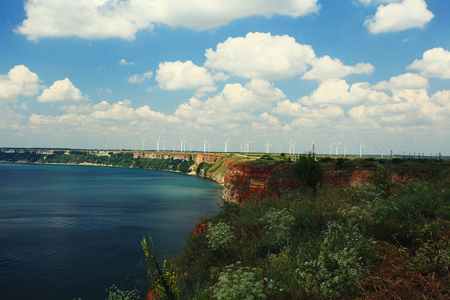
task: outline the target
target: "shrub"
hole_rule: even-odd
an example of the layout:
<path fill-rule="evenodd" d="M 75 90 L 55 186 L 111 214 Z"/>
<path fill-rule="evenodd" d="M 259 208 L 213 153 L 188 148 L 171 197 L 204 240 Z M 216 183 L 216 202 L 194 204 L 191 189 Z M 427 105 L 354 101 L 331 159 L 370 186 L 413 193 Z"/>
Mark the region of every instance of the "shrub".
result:
<path fill-rule="evenodd" d="M 231 225 L 223 222 L 217 222 L 219 223 L 209 225 L 210 231 L 206 235 L 209 247 L 214 250 L 226 250 L 229 246 L 229 244 L 233 241 L 234 237 Z"/>
<path fill-rule="evenodd" d="M 140 295 L 138 290 L 127 291 L 123 291 L 119 289 L 116 285 L 113 285 L 105 290 L 108 294 L 108 296 L 107 300 L 137 300 L 141 299 Z"/>
<path fill-rule="evenodd" d="M 276 210 L 275 208 L 270 208 L 268 212 L 260 220 L 265 223 L 264 229 L 265 231 L 265 235 L 270 237 L 271 241 L 277 246 L 281 246 L 285 245 L 288 241 L 290 236 L 290 232 L 295 220 L 291 212 L 284 208 L 280 210 Z"/>
<path fill-rule="evenodd" d="M 151 299 L 174 299 L 178 298 L 178 278 L 177 273 L 168 262 L 165 252 L 160 254 L 160 258 L 164 259 L 163 265 L 161 266 L 158 260 L 158 256 L 151 237 L 147 240 L 144 236 L 141 243 L 143 251 L 145 255 L 145 259 L 147 270 L 147 277 L 150 288 L 151 289 L 147 297 Z"/>
<path fill-rule="evenodd" d="M 233 299 L 238 300 L 265 299 L 266 297 L 264 293 L 264 283 L 259 273 L 259 270 L 255 268 L 243 267 L 241 262 L 236 263 L 225 267 L 225 271 L 219 274 L 218 282 L 210 288 L 213 298 L 220 300 L 228 300 Z"/>
<path fill-rule="evenodd" d="M 383 193 L 384 197 L 389 197 L 387 196 L 391 195 L 391 190 L 393 186 L 393 182 L 391 178 L 391 173 L 389 169 L 388 169 L 383 165 L 379 165 L 377 168 L 370 176 L 371 179 L 373 184 Z"/>
<path fill-rule="evenodd" d="M 349 224 L 342 225 L 336 222 L 330 222 L 324 235 L 324 239 L 318 257 L 309 261 L 303 261 L 303 258 L 299 257 L 299 267 L 297 270 L 300 282 L 307 291 L 312 291 L 321 297 L 328 298 L 333 298 L 341 296 L 344 292 L 352 287 L 358 282 L 363 280 L 364 275 L 368 273 L 370 266 L 377 260 L 377 254 L 374 248 L 374 242 L 362 236 L 358 228 Z"/>
<path fill-rule="evenodd" d="M 300 156 L 298 161 L 293 165 L 292 169 L 302 184 L 313 189 L 315 193 L 318 185 L 322 180 L 324 175 L 324 169 L 320 162 L 316 161 L 314 156 L 310 154 L 306 155 L 308 156 L 304 155 Z"/>

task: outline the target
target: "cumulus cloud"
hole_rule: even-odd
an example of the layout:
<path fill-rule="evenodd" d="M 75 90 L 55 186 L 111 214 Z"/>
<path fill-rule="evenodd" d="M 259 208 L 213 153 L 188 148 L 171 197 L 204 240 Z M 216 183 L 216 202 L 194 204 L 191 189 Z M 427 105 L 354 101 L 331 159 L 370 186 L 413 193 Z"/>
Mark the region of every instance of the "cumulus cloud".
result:
<path fill-rule="evenodd" d="M 18 96 L 32 96 L 36 95 L 43 86 L 40 85 L 40 81 L 38 75 L 30 71 L 26 66 L 22 65 L 17 65 L 10 70 L 6 75 L 0 75 L 0 101 L 5 100 L 9 102 L 15 101 Z"/>
<path fill-rule="evenodd" d="M 150 78 L 153 76 L 153 72 L 149 71 L 142 74 L 143 75 L 137 74 L 133 75 L 128 78 L 127 79 L 128 82 L 133 84 L 136 83 L 141 83 L 145 80 Z"/>
<path fill-rule="evenodd" d="M 134 62 L 129 62 L 125 60 L 127 59 L 121 59 L 119 63 L 119 65 L 134 65 Z"/>
<path fill-rule="evenodd" d="M 428 10 L 425 0 L 404 0 L 400 3 L 392 3 L 385 5 L 380 5 L 377 10 L 377 13 L 372 17 L 365 21 L 364 25 L 369 28 L 370 32 L 374 34 L 388 32 L 395 32 L 413 28 L 423 28 L 434 16 L 432 12 Z"/>
<path fill-rule="evenodd" d="M 312 63 L 313 66 L 312 69 L 305 73 L 302 77 L 302 79 L 316 79 L 322 81 L 341 78 L 351 74 L 367 74 L 372 73 L 375 69 L 371 64 L 365 63 L 359 63 L 353 67 L 344 65 L 338 58 L 332 59 L 327 55 L 320 58 L 315 59 Z"/>
<path fill-rule="evenodd" d="M 110 104 L 105 101 L 100 102 L 92 107 L 93 112 L 89 114 L 89 118 L 100 120 L 128 121 L 133 121 L 142 119 L 151 120 L 163 120 L 167 119 L 165 115 L 159 112 L 152 111 L 148 105 L 143 106 L 135 109 L 130 105 L 132 104 L 130 100 L 123 100 L 116 103 Z"/>
<path fill-rule="evenodd" d="M 296 43 L 295 39 L 287 35 L 279 36 L 273 36 L 269 33 L 257 33 L 248 33 L 245 37 L 229 38 L 224 42 L 217 45 L 217 50 L 207 49 L 205 54 L 207 58 L 205 65 L 207 67 L 227 71 L 246 78 L 271 79 L 278 79 L 295 76 L 303 73 L 316 57 L 312 47 L 308 45 L 303 45 Z"/>
<path fill-rule="evenodd" d="M 385 103 L 389 97 L 384 93 L 373 90 L 368 83 L 360 82 L 362 83 L 356 83 L 350 86 L 345 80 L 329 80 L 320 84 L 320 86 L 308 96 L 301 97 L 297 102 L 307 105 L 327 104 L 350 105 L 354 105 L 365 102 L 376 103 Z"/>
<path fill-rule="evenodd" d="M 427 77 L 434 77 L 444 79 L 450 79 L 450 51 L 444 49 L 439 47 L 440 48 L 434 48 L 427 51 L 423 54 L 423 60 L 416 60 L 406 68 L 416 70 L 420 71 L 421 75 Z"/>
<path fill-rule="evenodd" d="M 133 108 L 130 100 L 125 100 L 110 104 L 105 101 L 92 105 L 85 105 L 82 110 L 73 110 L 63 115 L 55 116 L 41 115 L 33 113 L 29 119 L 29 126 L 33 129 L 46 130 L 66 128 L 70 128 L 79 132 L 108 132 L 121 131 L 123 134 L 132 130 L 136 132 L 153 124 L 165 122 L 165 125 L 179 123 L 179 119 L 174 116 L 168 116 L 162 113 L 151 110 L 148 105 L 136 108 Z"/>
<path fill-rule="evenodd" d="M 251 113 L 258 111 L 266 111 L 271 109 L 271 103 L 285 99 L 284 93 L 269 82 L 264 80 L 255 79 L 243 86 L 238 83 L 226 85 L 221 93 L 202 101 L 194 97 L 179 106 L 174 115 L 182 119 L 189 119 L 201 124 L 223 124 L 227 122 L 244 122 L 253 119 Z"/>
<path fill-rule="evenodd" d="M 79 103 L 87 100 L 87 96 L 83 96 L 80 90 L 74 86 L 72 82 L 67 78 L 63 80 L 59 80 L 54 82 L 52 86 L 48 88 L 43 90 L 42 94 L 36 100 L 40 102 L 53 103 Z"/>
<path fill-rule="evenodd" d="M 379 123 L 383 126 L 410 126 L 427 125 L 436 122 L 444 122 L 448 118 L 445 107 L 439 103 L 433 102 L 425 89 L 405 89 L 394 91 L 390 102 L 383 105 L 362 105 L 351 108 L 348 113 L 351 118 L 364 122 L 370 120 Z M 438 94 L 437 98 L 441 97 Z"/>
<path fill-rule="evenodd" d="M 190 61 L 183 62 L 179 61 L 174 62 L 168 62 L 160 63 L 155 78 L 158 83 L 160 88 L 166 90 L 194 89 L 198 89 L 204 87 L 211 87 L 208 89 L 210 92 L 212 87 L 214 87 L 214 81 L 212 76 L 205 68 L 197 66 Z"/>
<path fill-rule="evenodd" d="M 235 19 L 257 15 L 270 16 L 278 14 L 293 17 L 298 17 L 318 12 L 320 8 L 317 0 L 281 0 L 276 2 L 267 0 L 227 1 L 187 0 L 156 0 L 152 1 L 144 0 L 127 0 L 123 1 L 107 0 L 84 0 L 74 1 L 42 0 L 40 1 L 28 1 L 25 5 L 26 18 L 16 31 L 27 36 L 31 40 L 47 37 L 54 37 L 75 36 L 88 39 L 99 39 L 116 37 L 128 40 L 133 40 L 137 31 L 143 29 L 152 30 L 155 24 L 163 24 L 172 27 L 183 27 L 198 30 L 209 29 L 224 25 Z"/>
<path fill-rule="evenodd" d="M 373 86 L 374 89 L 382 90 L 403 89 L 419 89 L 428 88 L 429 84 L 428 79 L 417 74 L 407 73 L 396 77 L 392 77 L 389 81 L 382 81 Z"/>
<path fill-rule="evenodd" d="M 23 114 L 18 113 L 9 106 L 5 104 L 0 103 L 0 130 L 2 130 L 13 129 L 13 130 L 22 128 L 21 127 L 21 122 L 26 118 Z"/>

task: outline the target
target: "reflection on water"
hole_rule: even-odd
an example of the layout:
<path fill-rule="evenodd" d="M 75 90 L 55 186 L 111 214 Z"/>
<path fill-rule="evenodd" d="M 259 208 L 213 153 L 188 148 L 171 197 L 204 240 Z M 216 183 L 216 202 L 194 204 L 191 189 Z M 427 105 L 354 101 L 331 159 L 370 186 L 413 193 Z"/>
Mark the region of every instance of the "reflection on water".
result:
<path fill-rule="evenodd" d="M 195 223 L 201 215 L 217 213 L 222 190 L 218 185 L 200 178 L 174 173 L 156 171 L 100 167 L 47 165 L 22 165 L 0 164 L 0 294 L 2 299 L 72 299 L 79 296 L 84 300 L 105 298 L 104 289 L 115 284 L 129 289 L 133 288 L 133 282 L 127 279 L 127 274 L 136 270 L 135 266 L 143 258 L 140 247 L 140 240 L 145 235 L 151 235 L 157 245 L 166 245 L 171 256 L 176 256 L 186 236 L 193 230 Z"/>

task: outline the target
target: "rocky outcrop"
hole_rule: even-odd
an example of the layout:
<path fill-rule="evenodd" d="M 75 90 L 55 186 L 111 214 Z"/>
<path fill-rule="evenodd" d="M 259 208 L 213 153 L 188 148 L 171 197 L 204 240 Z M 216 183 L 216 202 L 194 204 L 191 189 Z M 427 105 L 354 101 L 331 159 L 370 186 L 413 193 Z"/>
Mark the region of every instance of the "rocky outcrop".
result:
<path fill-rule="evenodd" d="M 269 164 L 265 163 L 246 162 L 240 163 L 241 162 L 226 162 L 226 171 L 224 181 L 224 185 L 223 200 L 232 202 L 243 203 L 256 199 L 263 199 L 269 197 L 279 197 L 286 191 L 301 188 L 301 185 L 291 170 L 292 163 L 281 162 Z M 351 169 L 339 170 L 329 169 L 325 171 L 323 182 L 324 185 L 341 186 L 356 186 L 362 184 L 371 182 L 370 175 L 375 171 L 371 170 Z M 391 172 L 393 182 L 401 182 L 407 180 L 425 180 L 439 173 L 439 171 L 399 170 Z"/>

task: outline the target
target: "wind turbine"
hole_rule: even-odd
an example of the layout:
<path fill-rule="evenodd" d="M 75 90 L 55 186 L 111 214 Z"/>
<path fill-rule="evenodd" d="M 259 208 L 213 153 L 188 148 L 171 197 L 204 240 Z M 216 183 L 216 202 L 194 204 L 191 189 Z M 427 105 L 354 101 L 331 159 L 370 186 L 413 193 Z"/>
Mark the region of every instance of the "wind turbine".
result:
<path fill-rule="evenodd" d="M 311 140 L 312 143 L 310 147 L 312 148 L 312 153 L 314 157 L 315 154 L 315 146 L 316 146 L 314 142 L 312 141 Z"/>
<path fill-rule="evenodd" d="M 163 144 L 163 150 L 165 153 L 166 149 L 166 144 L 167 142 L 164 138 L 162 142 Z"/>
<path fill-rule="evenodd" d="M 360 141 L 360 159 L 362 156 L 362 148 L 365 148 L 361 143 Z"/>
<path fill-rule="evenodd" d="M 346 145 L 343 147 L 344 151 L 344 157 L 346 157 L 347 145 Z"/>
<path fill-rule="evenodd" d="M 271 145 L 269 139 L 265 145 L 266 153 L 269 154 L 270 152 L 270 147 Z"/>
<path fill-rule="evenodd" d="M 336 156 L 338 156 L 338 147 L 341 142 L 337 143 L 333 143 L 336 145 Z"/>
<path fill-rule="evenodd" d="M 384 146 L 380 146 L 381 152 L 381 158 L 385 157 L 384 156 Z"/>
<path fill-rule="evenodd" d="M 157 141 L 157 150 L 159 153 L 160 149 L 160 145 L 161 141 L 160 136 L 159 134 Z"/>
<path fill-rule="evenodd" d="M 180 139 L 180 152 L 184 152 L 183 149 L 184 147 L 185 149 L 185 137 L 181 138 Z"/>
<path fill-rule="evenodd" d="M 330 156 L 332 156 L 332 150 L 333 142 L 331 145 L 330 143 L 330 146 L 327 147 L 330 149 Z"/>
<path fill-rule="evenodd" d="M 207 141 L 206 136 L 202 141 L 203 143 L 204 153 L 206 153 L 206 149 Z"/>
<path fill-rule="evenodd" d="M 289 146 L 289 154 L 293 154 L 294 152 L 293 147 L 294 149 L 295 142 L 294 144 L 292 139 L 288 144 Z"/>
<path fill-rule="evenodd" d="M 246 153 L 249 153 L 250 152 L 250 148 L 249 147 L 251 142 L 252 144 L 252 141 L 248 141 L 246 138 L 245 142 L 246 146 Z"/>
<path fill-rule="evenodd" d="M 224 142 L 224 152 L 227 153 L 228 152 L 229 138 L 225 141 Z"/>
<path fill-rule="evenodd" d="M 144 150 L 144 142 L 147 141 L 142 138 L 140 138 L 141 142 L 141 147 L 143 152 Z"/>

